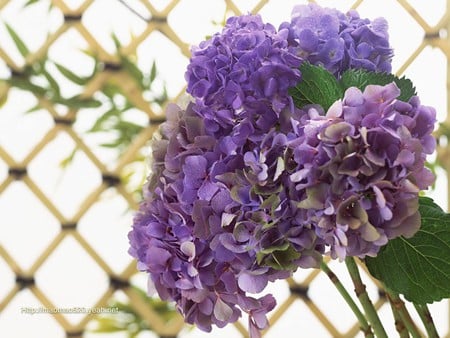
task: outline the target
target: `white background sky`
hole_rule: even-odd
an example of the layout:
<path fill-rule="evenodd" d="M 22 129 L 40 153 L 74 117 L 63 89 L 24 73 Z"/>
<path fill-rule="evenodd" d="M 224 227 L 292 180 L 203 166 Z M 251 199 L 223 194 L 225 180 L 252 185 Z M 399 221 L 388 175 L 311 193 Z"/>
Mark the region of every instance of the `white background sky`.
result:
<path fill-rule="evenodd" d="M 59 224 L 22 183 L 18 182 L 11 185 L 0 197 L 0 243 L 24 269 L 29 268 L 37 256 L 59 231 Z M 39 287 L 59 306 L 92 306 L 98 296 L 107 286 L 107 277 L 73 239 L 67 238 L 39 270 L 36 279 Z M 31 163 L 29 175 L 67 217 L 73 215 L 84 197 L 101 182 L 95 168 L 84 155 L 76 156 L 72 165 L 64 172 L 58 164 L 75 147 L 71 139 L 62 133 Z M 127 203 L 111 189 L 89 211 L 78 224 L 80 232 L 114 270 L 119 272 L 131 261 L 126 253 L 128 246 L 126 235 L 129 230 L 132 214 L 126 211 Z M 22 160 L 43 135 L 53 126 L 52 118 L 44 111 L 23 115 L 25 111 L 37 103 L 33 96 L 22 91 L 12 90 L 6 104 L 0 108 L 0 144 L 18 161 Z M 15 49 L 1 21 L 11 24 L 33 52 L 37 50 L 49 32 L 53 32 L 62 24 L 62 16 L 58 10 L 47 12 L 49 1 L 44 0 L 26 9 L 21 9 L 25 1 L 13 0 L 0 12 L 0 47 L 21 65 L 23 59 Z M 83 23 L 108 52 L 114 53 L 114 46 L 110 37 L 113 31 L 126 46 L 132 35 L 139 35 L 145 28 L 145 23 L 124 8 L 117 0 L 96 0 L 83 17 Z M 365 0 L 359 9 L 361 16 L 373 19 L 379 16 L 386 17 L 390 25 L 391 43 L 395 50 L 393 66 L 395 72 L 422 41 L 423 31 L 395 0 Z M 223 0 L 181 0 L 169 17 L 169 23 L 184 42 L 197 45 L 206 35 L 214 33 L 218 28 L 212 22 L 222 22 L 225 6 Z M 440 50 L 427 47 L 405 74 L 413 80 L 424 104 L 436 107 L 440 121 L 446 116 L 446 59 Z M 184 86 L 184 73 L 188 60 L 161 33 L 152 33 L 137 50 L 138 66 L 147 71 L 155 59 L 162 78 L 166 80 L 169 94 L 175 97 Z M 30 316 L 19 313 L 22 306 L 40 306 L 30 292 L 24 291 L 15 297 L 0 316 L 0 337 L 20 338 L 38 336 L 51 338 L 64 337 L 64 332 L 49 315 Z M 328 337 L 327 333 L 301 302 L 297 302 L 276 326 L 272 328 L 267 337 Z M 67 67 L 80 75 L 88 75 L 93 61 L 79 52 L 88 46 L 76 30 L 70 30 L 55 42 L 49 52 L 49 58 Z M 353 322 L 353 317 L 327 280 L 323 275 L 311 287 L 311 296 L 342 332 Z M 277 1 L 273 0 L 260 11 L 263 19 L 275 25 L 288 20 L 292 6 L 302 2 L 289 0 Z M 436 24 L 445 12 L 445 0 L 409 0 L 431 26 Z M 0 257 L 0 300 L 8 293 L 14 282 L 14 275 Z M 443 303 L 431 306 L 440 331 L 448 331 L 448 306 Z M 79 120 L 74 128 L 82 135 L 99 113 L 88 109 L 79 113 Z M 237 337 L 236 329 L 230 327 L 207 335 L 196 330 L 184 332 L 183 337 Z M 447 205 L 445 174 L 439 172 L 437 190 L 431 194 L 443 206 Z M 280 304 L 289 294 L 284 281 L 270 286 Z M 63 85 L 62 94 L 69 96 L 77 94 L 81 90 L 53 72 Z M 354 1 L 344 0 L 328 1 L 324 0 L 320 4 L 346 11 Z M 255 0 L 235 0 L 244 13 L 255 5 Z M 112 153 L 96 148 L 95 153 L 108 164 L 112 161 Z M 7 176 L 7 166 L 0 159 L 0 183 Z M 0 77 L 8 77 L 8 70 L 0 60 Z M 168 0 L 151 1 L 159 9 L 165 7 Z M 349 282 L 338 264 L 333 264 L 342 279 Z M 129 4 L 139 10 L 143 9 L 139 2 L 130 0 Z M 65 1 L 74 9 L 83 1 Z M 388 320 L 390 336 L 395 336 L 392 322 Z M 381 312 L 390 318 L 390 310 L 386 305 Z M 86 136 L 85 143 L 94 144 L 96 140 Z M 144 278 L 138 276 L 137 283 L 144 284 Z M 67 317 L 76 323 L 80 317 Z M 375 294 L 375 287 L 369 286 L 370 293 Z"/>

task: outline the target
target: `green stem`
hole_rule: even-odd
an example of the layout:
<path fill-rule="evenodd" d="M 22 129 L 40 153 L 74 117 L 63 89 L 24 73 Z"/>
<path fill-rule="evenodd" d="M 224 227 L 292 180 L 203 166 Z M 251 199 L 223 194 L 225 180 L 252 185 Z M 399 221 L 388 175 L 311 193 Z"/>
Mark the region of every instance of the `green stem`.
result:
<path fill-rule="evenodd" d="M 424 325 L 426 330 L 429 337 L 430 338 L 439 338 L 439 336 L 436 328 L 434 324 L 433 319 L 429 310 L 426 304 L 422 305 L 413 303 Z"/>
<path fill-rule="evenodd" d="M 357 318 L 360 324 L 361 330 L 364 334 L 366 338 L 374 338 L 372 330 L 365 317 L 344 286 L 333 271 L 329 267 L 323 260 L 320 267 L 323 272 L 325 272 L 328 277 L 334 285 L 343 298 L 349 306 Z"/>
<path fill-rule="evenodd" d="M 394 304 L 389 297 L 387 297 L 389 301 L 394 318 L 395 322 L 395 326 L 400 338 L 409 338 L 410 336 L 405 324 L 402 319 L 398 310 L 395 306 Z"/>
<path fill-rule="evenodd" d="M 365 312 L 366 316 L 371 324 L 375 334 L 379 338 L 388 338 L 388 337 L 375 308 L 370 299 L 366 290 L 366 286 L 362 282 L 358 267 L 357 266 L 353 257 L 347 257 L 345 261 L 347 268 L 353 282 L 355 288 L 355 292 Z"/>
<path fill-rule="evenodd" d="M 396 292 L 392 291 L 388 287 L 384 286 L 387 296 L 392 305 L 396 308 L 399 314 L 402 321 L 406 328 L 411 334 L 413 338 L 421 338 L 421 335 L 413 321 L 407 309 L 406 308 L 404 303 Z"/>

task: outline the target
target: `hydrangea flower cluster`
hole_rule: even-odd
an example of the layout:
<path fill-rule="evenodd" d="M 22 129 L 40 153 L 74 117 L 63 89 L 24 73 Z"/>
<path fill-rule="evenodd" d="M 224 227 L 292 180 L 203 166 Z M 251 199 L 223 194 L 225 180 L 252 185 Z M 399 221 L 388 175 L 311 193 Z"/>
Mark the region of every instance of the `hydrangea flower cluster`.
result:
<path fill-rule="evenodd" d="M 288 29 L 276 30 L 272 25 L 263 23 L 260 16 L 252 15 L 245 15 L 228 19 L 223 31 L 214 35 L 209 39 L 192 49 L 192 56 L 185 77 L 188 83 L 187 92 L 197 100 L 195 110 L 205 119 L 205 123 L 209 131 L 218 134 L 228 133 L 232 130 L 237 133 L 246 128 L 241 126 L 241 121 L 244 125 L 248 120 L 263 132 L 277 122 L 279 112 L 289 104 L 288 89 L 300 81 L 300 71 L 298 70 L 301 60 L 288 50 Z"/>
<path fill-rule="evenodd" d="M 381 247 L 390 239 L 400 236 L 411 237 L 420 228 L 420 216 L 418 212 L 418 192 L 429 187 L 435 179 L 430 171 L 424 167 L 426 154 L 431 154 L 435 148 L 435 139 L 431 136 L 436 119 L 436 114 L 433 108 L 420 105 L 419 98 L 413 97 L 408 103 L 396 100 L 401 92 L 394 82 L 385 86 L 368 85 L 363 93 L 353 86 L 347 90 L 342 101 L 337 101 L 324 115 L 315 108 L 310 108 L 302 125 L 298 126 L 300 136 L 294 143 L 294 159 L 298 166 L 290 177 L 303 197 L 296 206 L 301 209 L 304 222 L 313 226 L 317 235 L 331 251 L 331 257 L 343 259 L 347 256 L 375 256 Z"/>
<path fill-rule="evenodd" d="M 256 338 L 268 324 L 266 315 L 276 304 L 272 295 L 252 296 L 263 291 L 269 281 L 286 278 L 298 268 L 318 267 L 324 255 L 343 260 L 347 256 L 373 256 L 390 239 L 400 236 L 412 236 L 421 224 L 418 215 L 418 191 L 429 186 L 434 178 L 424 166 L 425 156 L 434 150 L 434 140 L 431 134 L 435 120 L 435 110 L 421 105 L 416 96 L 407 102 L 399 101 L 400 89 L 393 83 L 383 86 L 367 86 L 364 91 L 352 87 L 325 112 L 319 105 L 295 107 L 288 89 L 301 81 L 299 66 L 306 61 L 324 66 L 337 77 L 346 69 L 355 67 L 386 71 L 390 69 L 391 50 L 387 41 L 386 25 L 382 19 L 371 22 L 360 18 L 353 12 L 347 15 L 333 10 L 311 5 L 294 8 L 292 23 L 281 25 L 279 30 L 263 22 L 259 16 L 246 15 L 229 19 L 224 29 L 194 49 L 186 74 L 189 92 L 194 100 L 184 110 L 172 104 L 167 108 L 167 120 L 160 128 L 160 137 L 152 142 L 152 172 L 144 189 L 144 198 L 130 234 L 130 254 L 137 259 L 139 270 L 149 272 L 149 290 L 156 290 L 162 299 L 174 301 L 187 321 L 206 331 L 237 321 L 242 311 L 248 313 L 250 337 Z"/>
<path fill-rule="evenodd" d="M 356 11 L 351 10 L 346 15 L 334 9 L 324 8 L 314 4 L 296 6 L 293 11 L 291 23 L 282 23 L 281 28 L 289 30 L 288 42 L 292 53 L 316 65 L 321 65 L 335 75 L 339 76 L 348 68 L 362 68 L 372 71 L 391 72 L 391 66 L 392 50 L 389 45 L 388 24 L 384 18 L 377 18 L 372 22 L 367 19 L 361 19 Z"/>
<path fill-rule="evenodd" d="M 210 331 L 212 323 L 220 327 L 238 319 L 241 313 L 238 307 L 249 314 L 249 327 L 253 337 L 267 325 L 265 314 L 275 306 L 275 301 L 270 294 L 258 299 L 248 296 L 246 292 L 256 293 L 263 290 L 268 281 L 288 277 L 289 273 L 255 264 L 255 252 L 251 247 L 257 241 L 244 225 L 238 227 L 236 219 L 247 219 L 258 204 L 250 201 L 244 205 L 233 199 L 233 190 L 225 176 L 245 167 L 243 156 L 225 148 L 227 141 L 217 142 L 216 138 L 205 133 L 204 121 L 192 109 L 190 104 L 185 111 L 172 104 L 167 111 L 167 121 L 161 127 L 161 139 L 153 141 L 153 173 L 144 189 L 145 198 L 134 220 L 134 226 L 129 235 L 131 245 L 130 254 L 138 259 L 138 268 L 150 273 L 149 290 L 156 290 L 162 299 L 176 301 L 178 308 L 189 323 L 194 323 L 203 330 Z M 254 211 L 253 218 L 259 214 L 259 219 L 248 219 L 248 223 L 258 224 L 264 213 Z M 246 195 L 242 190 L 237 195 Z"/>

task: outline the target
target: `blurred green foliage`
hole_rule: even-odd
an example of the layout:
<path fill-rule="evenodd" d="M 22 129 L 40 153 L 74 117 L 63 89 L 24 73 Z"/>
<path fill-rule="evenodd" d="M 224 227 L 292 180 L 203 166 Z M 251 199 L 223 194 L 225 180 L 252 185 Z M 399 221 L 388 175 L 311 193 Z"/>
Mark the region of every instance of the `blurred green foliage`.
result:
<path fill-rule="evenodd" d="M 38 104 L 23 113 L 28 114 L 45 108 L 40 98 L 54 106 L 62 106 L 74 112 L 72 122 L 76 124 L 77 112 L 82 109 L 96 109 L 101 112 L 89 129 L 84 132 L 87 134 L 106 134 L 109 141 L 97 144 L 99 147 L 113 150 L 117 160 L 121 157 L 136 136 L 146 127 L 145 123 L 149 123 L 148 118 L 144 124 L 133 121 L 127 114 L 136 107 L 117 83 L 106 81 L 92 97 L 86 97 L 81 94 L 69 97 L 63 96 L 60 83 L 55 75 L 55 71 L 71 82 L 74 86 L 85 87 L 98 75 L 107 70 L 111 65 L 106 64 L 90 51 L 81 51 L 93 60 L 93 67 L 88 76 L 81 76 L 63 65 L 53 61 L 46 55 L 30 64 L 26 64 L 20 72 L 12 70 L 10 76 L 0 80 L 0 105 L 4 104 L 7 100 L 9 89 L 15 88 L 32 93 L 38 100 Z M 130 337 L 136 337 L 140 332 L 153 330 L 133 308 L 129 303 L 112 298 L 108 306 L 119 308 L 119 313 L 104 314 L 96 315 L 92 323 L 92 332 L 101 333 L 124 332 Z M 114 64 L 115 70 L 124 71 L 132 78 L 139 89 L 150 99 L 148 104 L 162 108 L 168 98 L 167 92 L 164 84 L 159 86 L 159 90 L 154 88 L 154 84 L 158 77 L 158 70 L 154 61 L 149 71 L 144 72 L 137 65 L 136 57 L 122 54 L 120 42 L 116 36 L 111 35 L 116 47 L 119 63 Z M 145 292 L 139 288 L 133 287 L 143 300 L 159 314 L 163 320 L 171 320 L 176 314 L 175 308 L 171 305 L 157 299 L 149 299 Z M 20 54 L 26 59 L 30 55 L 30 51 L 24 41 L 9 24 L 5 23 L 5 27 Z M 61 163 L 62 168 L 70 165 L 79 149 L 75 148 L 70 153 Z M 122 182 L 126 185 L 132 174 L 124 168 L 121 178 Z M 145 167 L 145 156 L 137 156 L 133 163 Z M 140 183 L 135 184 L 134 191 L 140 191 L 141 184 L 146 178 L 142 175 Z M 40 0 L 29 0 L 25 6 L 33 4 Z M 145 175 L 145 170 L 141 170 L 140 174 Z"/>
<path fill-rule="evenodd" d="M 81 136 L 92 135 L 100 135 L 97 146 L 114 153 L 117 160 L 122 156 L 134 139 L 149 123 L 149 119 L 138 119 L 131 117 L 136 106 L 123 90 L 121 86 L 113 81 L 105 81 L 97 91 L 91 96 L 80 94 L 68 97 L 62 95 L 61 85 L 58 80 L 61 76 L 70 82 L 74 87 L 82 89 L 90 84 L 101 73 L 107 71 L 115 72 L 119 71 L 132 79 L 135 85 L 145 96 L 149 106 L 161 110 L 168 99 L 168 96 L 164 82 L 159 78 L 156 63 L 152 63 L 151 68 L 146 71 L 141 70 L 137 65 L 137 59 L 135 55 L 126 55 L 121 52 L 122 46 L 117 36 L 111 35 L 116 47 L 118 63 L 108 64 L 99 60 L 96 54 L 88 50 L 80 51 L 92 59 L 93 66 L 88 76 L 81 76 L 65 66 L 50 59 L 45 55 L 30 64 L 26 64 L 20 71 L 12 71 L 8 78 L 0 79 L 0 89 L 8 88 L 7 90 L 0 90 L 0 104 L 6 103 L 9 88 L 15 88 L 30 92 L 38 99 L 38 103 L 23 113 L 31 113 L 45 108 L 42 103 L 42 99 L 54 106 L 64 107 L 69 111 L 75 112 L 73 123 L 76 123 L 78 110 L 89 109 L 95 109 L 100 113 L 90 128 L 84 131 Z M 140 179 L 136 179 L 136 171 L 132 169 L 123 171 L 121 177 L 122 182 L 139 198 L 139 189 L 145 179 L 145 170 L 139 171 Z M 24 41 L 9 24 L 5 23 L 5 27 L 20 54 L 26 59 L 30 55 L 30 51 Z M 75 147 L 66 158 L 61 161 L 61 167 L 69 166 L 79 149 Z M 142 164 L 145 160 L 144 156 L 138 155 L 133 161 Z M 135 183 L 133 188 L 128 184 L 132 179 Z M 160 86 L 154 86 L 156 81 Z"/>
<path fill-rule="evenodd" d="M 145 321 L 141 317 L 133 308 L 129 303 L 117 300 L 118 299 L 112 299 L 108 306 L 112 308 L 117 308 L 119 312 L 112 314 L 102 314 L 97 316 L 90 330 L 93 333 L 111 333 L 122 332 L 129 338 L 134 338 L 142 332 L 148 331 L 152 331 L 152 327 Z M 145 292 L 138 288 L 132 287 L 139 295 L 152 309 L 160 315 L 163 321 L 168 322 L 175 318 L 177 314 L 173 304 L 161 301 L 160 299 L 148 298 Z"/>

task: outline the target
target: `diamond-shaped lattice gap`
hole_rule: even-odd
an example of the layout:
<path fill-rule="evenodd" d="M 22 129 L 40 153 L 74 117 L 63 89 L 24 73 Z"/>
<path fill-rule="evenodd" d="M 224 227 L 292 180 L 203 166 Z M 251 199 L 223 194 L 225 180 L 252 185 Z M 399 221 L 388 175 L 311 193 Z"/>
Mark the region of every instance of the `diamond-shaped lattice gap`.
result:
<path fill-rule="evenodd" d="M 130 277 L 130 280 L 129 280 L 132 285 L 137 287 L 145 291 L 147 291 L 147 288 L 148 274 L 144 272 L 138 271 L 137 273 Z"/>
<path fill-rule="evenodd" d="M 113 41 L 111 37 L 112 32 L 116 35 L 123 46 L 128 44 L 131 40 L 133 36 L 137 36 L 144 31 L 146 27 L 146 23 L 129 10 L 118 1 L 104 0 L 97 0 L 90 6 L 84 14 L 82 20 L 83 24 L 103 47 L 111 54 L 115 53 L 116 49 Z M 106 9 L 107 8 L 108 15 L 98 15 Z M 116 24 L 120 21 L 120 25 Z"/>
<path fill-rule="evenodd" d="M 310 298 L 314 301 L 327 318 L 332 319 L 333 323 L 340 332 L 345 332 L 351 328 L 357 321 L 355 316 L 335 287 L 325 273 L 321 273 L 315 278 L 313 283 L 311 283 L 309 293 Z M 357 299 L 353 295 L 354 285 L 346 284 L 346 289 L 353 297 L 356 303 Z M 330 301 L 332 298 L 332 306 L 330 306 Z"/>
<path fill-rule="evenodd" d="M 0 332 L 2 333 L 2 337 L 40 337 L 63 338 L 66 337 L 62 328 L 61 328 L 52 315 L 45 313 L 34 313 L 36 314 L 26 313 L 33 310 L 38 311 L 45 309 L 44 307 L 28 289 L 25 289 L 17 294 L 6 307 L 2 312 L 0 318 Z"/>
<path fill-rule="evenodd" d="M 132 221 L 132 212 L 124 199 L 116 193 L 114 189 L 110 189 L 103 193 L 99 201 L 94 204 L 82 218 L 78 225 L 78 229 L 83 236 L 113 270 L 119 273 L 131 262 L 131 257 L 126 254 L 129 246 L 127 237 Z"/>
<path fill-rule="evenodd" d="M 389 37 L 390 43 L 394 50 L 394 56 L 392 64 L 392 68 L 394 72 L 400 68 L 417 47 L 421 44 L 424 33 L 422 29 L 412 17 L 395 1 L 391 2 L 387 11 L 385 6 L 380 6 L 378 2 L 370 1 L 364 1 L 358 8 L 361 18 L 368 18 L 372 20 L 378 17 L 385 17 L 389 25 Z"/>
<path fill-rule="evenodd" d="M 275 325 L 273 325 L 265 336 L 267 338 L 275 338 L 282 337 L 286 338 L 303 337 L 320 337 L 322 338 L 331 337 L 330 333 L 326 330 L 320 322 L 303 302 L 298 300 L 292 304 Z"/>
<path fill-rule="evenodd" d="M 91 193 L 101 182 L 101 177 L 99 171 L 82 151 L 73 152 L 76 148 L 75 142 L 65 133 L 59 133 L 57 137 L 45 147 L 29 165 L 29 175 L 39 187 L 65 216 L 73 216 L 89 193 Z"/>
<path fill-rule="evenodd" d="M 177 1 L 178 0 L 153 0 L 149 1 L 154 8 L 158 11 L 162 11 L 170 4 Z M 203 6 L 203 1 L 202 4 Z M 193 7 L 195 7 L 194 5 Z"/>
<path fill-rule="evenodd" d="M 7 65 L 2 58 L 1 60 L 0 58 L 0 78 L 3 79 L 9 78 L 11 74 L 11 71 Z M 1 85 L 0 88 L 0 92 L 3 92 L 3 89 Z"/>
<path fill-rule="evenodd" d="M 15 275 L 11 270 L 8 265 L 0 255 L 0 275 L 2 279 L 2 281 L 0 284 L 0 302 L 2 301 L 5 296 L 9 293 L 14 285 L 15 281 Z"/>
<path fill-rule="evenodd" d="M 24 8 L 25 1 L 9 1 L 0 13 L 0 21 L 9 23 L 26 45 L 31 52 L 38 50 L 44 43 L 49 33 L 56 31 L 61 25 L 63 21 L 63 17 L 60 11 L 54 7 L 49 11 L 50 0 L 37 1 L 33 6 Z M 23 63 L 23 59 L 6 29 L 4 25 L 0 25 L 0 45 L 8 54 L 12 58 L 17 62 Z"/>
<path fill-rule="evenodd" d="M 4 161 L 0 158 L 0 184 L 7 178 L 8 174 L 8 167 Z"/>
<path fill-rule="evenodd" d="M 13 182 L 0 196 L 0 213 L 2 216 L 2 223 L 0 227 L 0 242 L 11 256 L 17 261 L 22 268 L 27 268 L 31 266 L 36 259 L 58 232 L 60 227 L 59 223 L 54 217 L 26 186 L 21 182 Z"/>
<path fill-rule="evenodd" d="M 232 0 L 233 3 L 240 9 L 243 14 L 248 13 L 253 10 L 253 8 L 262 0 Z M 285 5 L 283 2 L 283 6 Z"/>
<path fill-rule="evenodd" d="M 446 10 L 446 0 L 434 0 L 431 7 L 429 2 L 421 0 L 408 0 L 409 3 L 429 25 L 433 26 L 436 25 L 443 16 Z"/>
<path fill-rule="evenodd" d="M 0 145 L 3 146 L 8 153 L 17 160 L 22 160 L 40 140 L 53 126 L 53 121 L 49 113 L 44 110 L 40 110 L 25 114 L 27 110 L 36 105 L 37 101 L 35 97 L 29 92 L 13 88 L 9 90 L 7 102 L 0 108 Z"/>
<path fill-rule="evenodd" d="M 258 12 L 262 17 L 264 22 L 269 22 L 273 25 L 278 28 L 279 25 L 283 22 L 289 22 L 291 17 L 292 10 L 295 5 L 305 4 L 297 0 L 288 0 L 284 1 L 281 7 L 279 2 L 275 1 L 270 1 Z"/>
<path fill-rule="evenodd" d="M 114 147 L 102 146 L 102 145 L 114 143 L 119 136 L 117 132 L 118 130 L 117 125 L 119 112 L 111 113 L 111 109 L 110 104 L 105 104 L 101 107 L 93 109 L 83 109 L 78 111 L 76 121 L 73 128 L 94 154 L 106 165 L 111 169 L 115 166 L 121 149 Z M 143 128 L 148 125 L 148 115 L 145 113 L 135 108 L 131 108 L 124 112 L 120 113 L 122 117 L 122 121 L 130 122 Z M 116 95 L 114 99 L 115 104 L 120 110 L 125 104 L 125 98 L 121 95 Z M 96 131 L 91 131 L 100 117 L 107 114 L 109 118 L 103 120 L 100 126 L 100 129 Z M 125 126 L 125 122 L 120 125 Z M 125 132 L 127 130 L 121 129 Z"/>
<path fill-rule="evenodd" d="M 83 78 L 91 76 L 95 65 L 95 59 L 82 52 L 82 50 L 87 50 L 89 46 L 85 40 L 75 28 L 71 28 L 63 34 L 54 42 L 52 44 L 48 52 L 48 57 L 52 62 L 47 65 L 48 70 L 59 84 L 62 97 L 68 98 L 81 93 L 84 88 L 62 74 L 53 63 L 54 62 L 68 69 L 78 77 Z"/>
<path fill-rule="evenodd" d="M 153 32 L 149 37 L 142 42 L 137 49 L 137 59 L 139 68 L 147 72 L 151 69 L 153 61 L 155 61 L 160 79 L 167 79 L 165 83 L 169 97 L 173 97 L 177 95 L 186 84 L 184 76 L 188 62 L 187 58 L 183 55 L 178 47 L 166 37 L 162 34 L 158 32 Z"/>
<path fill-rule="evenodd" d="M 211 0 L 204 3 L 204 8 L 201 12 L 194 6 L 192 6 L 192 0 L 181 0 L 177 5 L 170 13 L 168 17 L 168 23 L 182 40 L 187 43 L 193 45 L 197 45 L 208 36 L 213 34 L 221 29 L 220 24 L 222 22 L 225 11 L 225 2 L 221 0 Z M 186 25 L 186 18 L 195 18 L 195 25 Z"/>
<path fill-rule="evenodd" d="M 422 104 L 435 107 L 439 121 L 443 121 L 445 119 L 447 112 L 446 102 L 447 102 L 446 92 L 447 74 L 447 67 L 446 58 L 440 49 L 434 49 L 430 47 L 426 47 L 414 61 L 407 70 L 405 75 L 411 79 L 415 85 Z"/>
<path fill-rule="evenodd" d="M 108 279 L 106 274 L 84 250 L 76 240 L 69 236 L 64 239 L 39 269 L 36 273 L 35 277 L 37 285 L 56 306 L 64 308 L 81 307 L 88 308 L 94 306 L 99 299 L 108 288 Z M 80 313 L 65 313 L 64 315 L 71 323 L 77 323 L 83 319 L 86 314 Z"/>
<path fill-rule="evenodd" d="M 68 7 L 72 9 L 76 9 L 80 7 L 83 3 L 87 2 L 87 0 L 63 0 L 63 1 Z"/>

